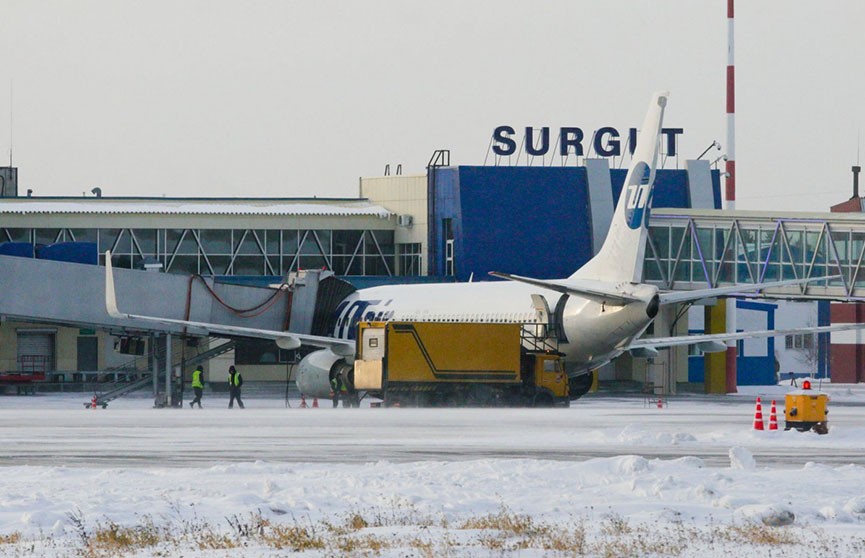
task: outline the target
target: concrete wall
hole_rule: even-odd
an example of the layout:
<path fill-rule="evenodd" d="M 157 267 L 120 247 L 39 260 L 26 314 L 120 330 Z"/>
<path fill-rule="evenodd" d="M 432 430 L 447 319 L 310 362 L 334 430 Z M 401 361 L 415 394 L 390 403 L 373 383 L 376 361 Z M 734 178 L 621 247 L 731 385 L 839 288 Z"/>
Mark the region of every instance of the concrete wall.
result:
<path fill-rule="evenodd" d="M 411 227 L 399 226 L 395 228 L 394 239 L 396 244 L 417 243 L 422 243 L 422 275 L 427 275 L 427 261 L 428 255 L 427 246 L 428 224 L 427 189 L 427 176 L 423 175 L 404 175 L 373 177 L 361 177 L 360 182 L 360 197 L 367 198 L 373 203 L 381 205 L 399 215 L 409 215 L 414 219 Z"/>

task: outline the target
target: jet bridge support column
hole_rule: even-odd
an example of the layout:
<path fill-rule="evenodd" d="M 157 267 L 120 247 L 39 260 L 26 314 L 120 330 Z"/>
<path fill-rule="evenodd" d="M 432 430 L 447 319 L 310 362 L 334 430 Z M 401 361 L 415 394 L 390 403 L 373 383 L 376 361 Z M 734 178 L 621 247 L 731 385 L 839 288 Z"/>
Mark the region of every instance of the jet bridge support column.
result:
<path fill-rule="evenodd" d="M 166 347 L 165 356 L 165 403 L 166 407 L 172 407 L 172 390 L 171 381 L 172 363 L 173 359 L 172 354 L 172 336 L 168 332 L 165 336 Z"/>
<path fill-rule="evenodd" d="M 159 365 L 157 343 L 157 337 L 153 334 L 151 334 L 149 340 L 149 346 L 151 358 L 150 361 L 150 369 L 152 377 L 152 385 L 154 404 L 155 406 L 157 404 L 158 392 L 158 377 Z"/>
<path fill-rule="evenodd" d="M 710 394 L 727 394 L 727 351 L 715 353 L 705 353 L 704 358 L 704 368 L 705 374 L 704 379 L 705 393 Z M 706 333 L 724 333 L 727 325 L 726 319 L 727 307 L 725 301 L 721 300 L 714 305 L 705 307 L 705 325 L 704 329 Z"/>
<path fill-rule="evenodd" d="M 677 391 L 678 377 L 677 372 L 679 368 L 677 360 L 681 354 L 676 347 L 671 347 L 661 351 L 659 356 L 653 359 L 647 369 L 647 378 L 654 386 L 656 395 L 675 395 Z M 663 336 L 673 336 L 680 335 L 681 325 L 677 320 L 677 312 L 678 308 L 674 305 L 669 305 L 661 308 L 655 319 L 654 324 L 656 335 Z"/>

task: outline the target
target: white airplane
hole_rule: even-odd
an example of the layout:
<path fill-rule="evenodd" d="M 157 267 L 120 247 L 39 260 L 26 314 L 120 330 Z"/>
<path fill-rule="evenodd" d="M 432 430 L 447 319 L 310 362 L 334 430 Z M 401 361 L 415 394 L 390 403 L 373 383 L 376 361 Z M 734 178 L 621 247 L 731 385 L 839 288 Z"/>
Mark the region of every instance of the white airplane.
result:
<path fill-rule="evenodd" d="M 649 213 L 658 154 L 659 138 L 668 92 L 658 92 L 652 98 L 605 242 L 597 255 L 569 277 L 561 280 L 543 280 L 499 273 L 491 274 L 510 281 L 380 286 L 358 290 L 346 297 L 336 308 L 332 336 L 321 336 L 127 314 L 118 309 L 114 288 L 110 254 L 106 253 L 106 309 L 112 317 L 188 326 L 221 335 L 273 339 L 284 350 L 307 345 L 321 348 L 305 356 L 298 365 L 297 387 L 309 397 L 329 397 L 330 379 L 339 374 L 350 383 L 357 322 L 362 321 L 431 321 L 542 324 L 556 337 L 569 374 L 572 399 L 584 395 L 592 383 L 592 372 L 628 350 L 636 356 L 655 356 L 658 349 L 694 343 L 706 352 L 723 351 L 727 340 L 854 329 L 865 324 L 852 324 L 805 328 L 660 338 L 641 338 L 663 305 L 685 302 L 807 282 L 802 280 L 782 281 L 680 292 L 661 292 L 653 285 L 641 283 Z"/>

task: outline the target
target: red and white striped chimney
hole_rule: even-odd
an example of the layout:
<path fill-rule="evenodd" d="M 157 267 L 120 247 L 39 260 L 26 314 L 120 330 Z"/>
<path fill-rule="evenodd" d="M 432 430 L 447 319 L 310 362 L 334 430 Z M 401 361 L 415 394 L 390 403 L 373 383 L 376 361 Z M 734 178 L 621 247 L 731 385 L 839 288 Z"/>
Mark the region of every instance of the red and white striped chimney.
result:
<path fill-rule="evenodd" d="M 727 153 L 725 188 L 725 209 L 729 211 L 735 210 L 735 186 L 736 180 L 735 161 L 735 93 L 734 48 L 734 0 L 727 0 L 727 15 L 728 51 L 726 73 Z M 728 341 L 726 353 L 726 392 L 731 393 L 736 393 L 736 341 Z M 731 297 L 726 300 L 726 329 L 728 333 L 736 333 L 736 299 Z"/>

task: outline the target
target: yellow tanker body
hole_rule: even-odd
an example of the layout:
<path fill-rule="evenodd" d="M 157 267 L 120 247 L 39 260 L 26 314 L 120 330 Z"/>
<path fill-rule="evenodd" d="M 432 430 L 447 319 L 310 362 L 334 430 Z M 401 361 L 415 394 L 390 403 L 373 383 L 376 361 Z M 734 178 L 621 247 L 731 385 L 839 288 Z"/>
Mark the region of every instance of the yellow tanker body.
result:
<path fill-rule="evenodd" d="M 353 382 L 356 389 L 366 391 L 383 399 L 386 405 L 444 406 L 468 405 L 473 406 L 505 405 L 565 405 L 568 400 L 568 384 L 559 353 L 531 351 L 522 348 L 522 324 L 449 323 L 431 322 L 368 322 L 359 324 Z"/>
<path fill-rule="evenodd" d="M 410 382 L 474 381 L 491 382 L 518 382 L 520 374 L 520 324 L 459 324 L 426 322 L 408 323 L 393 322 L 387 324 L 387 354 L 388 364 L 386 381 L 390 384 Z"/>

